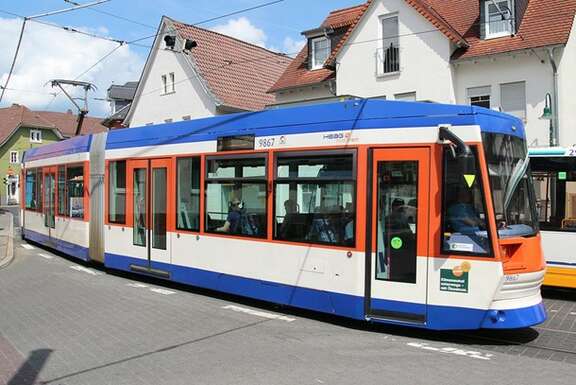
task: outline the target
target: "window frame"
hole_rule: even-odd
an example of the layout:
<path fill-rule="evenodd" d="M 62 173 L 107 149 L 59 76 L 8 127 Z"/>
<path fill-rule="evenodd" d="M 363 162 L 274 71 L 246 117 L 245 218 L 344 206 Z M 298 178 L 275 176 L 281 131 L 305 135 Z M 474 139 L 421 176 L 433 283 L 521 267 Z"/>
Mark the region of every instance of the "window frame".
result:
<path fill-rule="evenodd" d="M 447 256 L 462 256 L 475 257 L 485 259 L 495 259 L 494 247 L 492 233 L 491 231 L 492 225 L 489 219 L 488 203 L 486 199 L 492 199 L 491 194 L 487 194 L 484 183 L 484 171 L 481 167 L 480 151 L 482 151 L 482 157 L 483 155 L 483 148 L 476 144 L 469 144 L 470 149 L 475 153 L 476 161 L 476 167 L 481 173 L 480 177 L 476 179 L 480 182 L 480 190 L 482 194 L 483 208 L 485 217 L 488 248 L 485 254 L 480 253 L 452 250 L 445 250 L 444 245 L 444 232 L 446 221 L 446 193 L 445 189 L 446 173 L 446 155 L 448 151 L 447 147 L 442 147 L 442 153 L 441 162 L 442 166 L 441 175 L 442 176 L 441 183 L 441 208 L 440 231 L 440 255 Z"/>
<path fill-rule="evenodd" d="M 10 164 L 18 164 L 19 162 L 19 151 L 15 150 L 11 150 L 10 153 Z M 13 156 L 15 154 L 15 159 L 14 161 Z"/>
<path fill-rule="evenodd" d="M 68 218 L 72 220 L 77 220 L 84 221 L 88 218 L 87 215 L 88 206 L 87 205 L 87 198 L 86 194 L 87 188 L 86 184 L 87 180 L 86 166 L 84 162 L 76 163 L 65 164 L 66 172 L 66 207 L 67 211 L 64 217 Z M 70 198 L 69 194 L 68 181 L 69 168 L 81 168 L 83 177 L 82 195 L 83 209 L 83 217 L 72 217 L 70 210 Z"/>
<path fill-rule="evenodd" d="M 309 150 L 277 151 L 272 154 L 273 158 L 273 168 L 274 172 L 272 186 L 272 223 L 270 223 L 272 234 L 272 241 L 287 242 L 298 244 L 316 245 L 326 247 L 332 247 L 340 249 L 355 249 L 359 246 L 357 233 L 358 229 L 358 162 L 358 152 L 356 148 L 350 148 L 348 149 L 322 150 Z M 353 191 L 354 227 L 353 231 L 354 237 L 353 243 L 349 245 L 335 244 L 327 242 L 290 240 L 278 238 L 275 231 L 276 223 L 276 197 L 277 185 L 292 182 L 299 183 L 330 184 L 338 182 L 350 182 L 353 187 Z M 278 158 L 301 158 L 319 156 L 328 156 L 330 155 L 352 155 L 352 172 L 351 179 L 342 177 L 327 179 L 319 179 L 315 177 L 278 177 Z"/>
<path fill-rule="evenodd" d="M 57 207 L 56 212 L 56 216 L 61 217 L 68 217 L 67 213 L 68 203 L 67 198 L 68 200 L 67 191 L 67 168 L 65 164 L 57 165 L 56 176 L 57 195 L 56 202 Z M 60 200 L 60 171 L 64 169 L 64 194 L 63 192 L 64 198 L 64 214 L 61 213 Z"/>
<path fill-rule="evenodd" d="M 128 188 L 127 184 L 128 180 L 128 160 L 124 159 L 112 159 L 107 162 L 107 171 L 106 184 L 107 188 L 106 195 L 106 200 L 107 204 L 106 211 L 106 223 L 110 224 L 119 225 L 123 225 L 123 226 L 127 224 L 128 210 L 127 202 Z M 111 175 L 111 167 L 113 163 L 118 163 L 120 162 L 124 162 L 125 171 L 124 172 L 124 185 L 125 183 L 124 192 L 124 221 L 112 221 L 111 218 L 111 209 L 110 211 L 111 201 L 112 182 Z"/>
<path fill-rule="evenodd" d="M 31 168 L 25 169 L 24 176 L 24 206 L 27 211 L 37 212 L 41 211 L 37 194 L 38 194 L 38 172 L 39 168 Z M 27 182 L 27 178 L 29 171 L 33 176 L 34 184 L 33 188 L 36 199 L 36 206 L 33 208 L 28 206 L 26 198 L 28 193 Z"/>
<path fill-rule="evenodd" d="M 512 0 L 494 0 L 496 1 L 489 0 L 485 0 L 483 5 L 484 9 L 484 19 L 485 39 L 487 40 L 501 37 L 512 36 L 514 33 L 515 25 L 515 12 L 514 8 L 512 4 Z M 491 33 L 490 23 L 490 12 L 489 10 L 491 3 L 497 7 L 499 6 L 495 3 L 507 1 L 507 6 L 510 11 L 510 18 L 505 21 L 510 21 L 509 30 L 501 32 L 495 33 Z"/>
<path fill-rule="evenodd" d="M 203 206 L 201 203 L 201 216 L 203 213 L 203 232 L 207 234 L 234 237 L 238 237 L 250 239 L 257 239 L 264 240 L 268 239 L 269 223 L 269 200 L 270 196 L 269 185 L 269 156 L 268 152 L 252 152 L 250 153 L 238 153 L 222 155 L 208 155 L 204 156 L 201 164 L 204 168 L 204 172 L 201 178 L 203 177 L 204 201 Z M 265 186 L 266 195 L 264 208 L 265 208 L 264 218 L 266 218 L 265 223 L 266 227 L 263 235 L 257 235 L 235 234 L 215 231 L 208 228 L 208 184 L 221 184 L 224 182 L 237 182 L 244 183 L 261 184 Z M 232 177 L 210 178 L 208 165 L 210 161 L 223 159 L 224 160 L 258 159 L 259 158 L 264 160 L 264 176 L 258 177 Z"/>
<path fill-rule="evenodd" d="M 30 143 L 42 143 L 42 130 L 35 129 L 31 129 L 30 131 L 30 135 L 29 137 Z"/>
<path fill-rule="evenodd" d="M 175 169 L 175 215 L 174 225 L 176 232 L 193 233 L 198 235 L 201 231 L 203 214 L 202 211 L 203 201 L 202 203 L 203 183 L 203 175 L 202 171 L 203 163 L 203 157 L 200 155 L 179 155 L 175 157 L 175 161 L 174 165 Z M 178 201 L 179 195 L 179 168 L 178 166 L 179 160 L 185 160 L 187 159 L 198 159 L 198 164 L 200 168 L 199 173 L 198 187 L 199 191 L 198 198 L 198 225 L 197 229 L 188 229 L 180 228 L 178 222 L 179 208 L 177 207 L 179 200 Z M 205 205 L 206 198 L 204 198 L 204 203 Z"/>
<path fill-rule="evenodd" d="M 395 12 L 379 16 L 378 20 L 379 22 L 379 49 L 381 53 L 381 62 L 376 63 L 378 67 L 377 72 L 378 76 L 390 76 L 401 72 L 401 58 L 400 29 L 399 16 L 397 12 Z M 386 51 L 389 47 L 387 43 L 392 42 L 392 48 L 395 48 L 397 53 L 396 62 L 397 68 L 395 68 L 393 60 L 391 65 L 393 70 L 387 71 L 386 68 Z M 396 20 L 396 28 L 395 35 L 390 37 L 384 37 L 384 21 L 394 19 Z"/>
<path fill-rule="evenodd" d="M 310 39 L 310 57 L 311 55 L 310 64 L 310 70 L 315 70 L 322 69 L 325 62 L 330 56 L 332 48 L 331 44 L 331 40 L 323 35 L 311 38 Z M 320 64 L 316 60 L 316 55 L 317 51 L 315 43 L 321 41 L 326 41 L 328 44 L 328 53 L 325 59 Z"/>
<path fill-rule="evenodd" d="M 491 109 L 493 100 L 492 97 L 492 88 L 491 84 L 486 86 L 482 86 L 466 87 L 466 95 L 467 101 L 470 106 L 476 106 Z M 480 106 L 473 103 L 472 98 L 484 98 L 488 96 L 489 107 Z M 489 92 L 477 92 L 480 91 L 484 91 L 486 90 Z M 473 91 L 476 90 L 476 92 Z"/>

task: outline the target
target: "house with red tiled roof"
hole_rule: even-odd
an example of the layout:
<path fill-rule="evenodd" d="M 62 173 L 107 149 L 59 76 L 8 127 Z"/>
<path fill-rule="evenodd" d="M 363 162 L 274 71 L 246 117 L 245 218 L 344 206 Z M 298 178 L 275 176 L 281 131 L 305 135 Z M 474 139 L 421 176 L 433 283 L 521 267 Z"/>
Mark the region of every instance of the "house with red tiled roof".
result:
<path fill-rule="evenodd" d="M 134 98 L 124 123 L 132 127 L 212 116 L 235 112 L 262 110 L 265 106 L 274 102 L 274 97 L 267 92 L 286 68 L 292 59 L 286 56 L 246 42 L 209 30 L 179 22 L 165 16 L 161 20 L 159 30 L 142 73 Z"/>
<path fill-rule="evenodd" d="M 65 113 L 45 111 L 33 111 L 22 105 L 15 104 L 6 108 L 0 108 L 0 173 L 4 185 L 0 189 L 0 204 L 17 204 L 19 200 L 19 193 L 20 163 L 24 152 L 28 149 L 68 138 L 75 135 L 77 124 L 77 116 L 70 111 Z M 100 124 L 101 118 L 88 117 L 84 119 L 81 129 L 81 134 L 86 134 L 106 131 L 108 129 Z"/>
<path fill-rule="evenodd" d="M 308 103 L 351 95 L 363 97 L 465 104 L 473 104 L 510 113 L 523 119 L 526 124 L 529 143 L 533 146 L 556 144 L 568 146 L 576 143 L 576 124 L 572 115 L 576 108 L 576 32 L 574 25 L 576 0 L 369 0 L 358 6 L 332 11 L 319 27 L 302 32 L 308 43 L 269 91 L 276 99 L 275 106 Z M 539 120 L 546 106 L 552 108 L 552 120 Z"/>

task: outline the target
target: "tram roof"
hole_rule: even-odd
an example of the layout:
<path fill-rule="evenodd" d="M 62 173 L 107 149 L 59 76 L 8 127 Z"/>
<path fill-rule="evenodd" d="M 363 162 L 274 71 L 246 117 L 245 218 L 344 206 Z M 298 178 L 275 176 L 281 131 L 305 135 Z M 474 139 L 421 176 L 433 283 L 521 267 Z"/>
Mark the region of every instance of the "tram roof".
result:
<path fill-rule="evenodd" d="M 472 106 L 414 102 L 388 101 L 373 99 L 361 99 L 332 103 L 240 113 L 179 122 L 114 130 L 108 133 L 106 149 L 117 149 L 215 140 L 220 137 L 243 135 L 268 136 L 318 132 L 349 131 L 353 130 L 428 127 L 449 124 L 454 126 L 473 125 L 480 125 L 482 131 L 508 134 L 524 138 L 524 128 L 521 120 L 509 115 L 479 107 Z M 73 138 L 65 141 L 33 149 L 26 152 L 25 161 L 51 157 L 78 152 L 89 151 L 89 140 Z"/>

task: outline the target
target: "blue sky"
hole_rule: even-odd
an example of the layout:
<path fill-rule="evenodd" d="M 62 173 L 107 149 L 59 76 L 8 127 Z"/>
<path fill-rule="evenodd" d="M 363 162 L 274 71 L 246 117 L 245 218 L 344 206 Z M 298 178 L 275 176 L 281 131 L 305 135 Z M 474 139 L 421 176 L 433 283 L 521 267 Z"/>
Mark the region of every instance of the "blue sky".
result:
<path fill-rule="evenodd" d="M 117 46 L 115 43 L 71 33 L 34 23 L 28 23 L 16 67 L 1 106 L 19 103 L 40 110 L 66 110 L 72 106 L 61 94 L 54 98 L 54 90 L 45 84 L 50 80 L 56 78 L 74 79 Z M 267 3 L 271 0 L 168 0 L 156 1 L 112 0 L 89 9 L 81 9 L 65 14 L 47 17 L 40 20 L 79 29 L 103 36 L 128 41 L 154 34 L 163 14 L 180 21 L 192 24 L 236 11 Z M 285 0 L 279 3 L 200 25 L 278 51 L 294 55 L 304 42 L 301 31 L 317 27 L 331 10 L 361 4 L 364 0 Z M 90 114 L 105 116 L 108 112 L 107 103 L 97 98 L 103 98 L 109 85 L 138 79 L 148 52 L 148 48 L 131 45 L 117 50 L 103 62 L 78 79 L 97 84 L 98 90 L 92 95 Z M 0 84 L 4 85 L 16 45 L 21 20 L 1 12 L 6 11 L 28 16 L 73 6 L 62 0 L 36 0 L 32 1 L 0 1 L 0 47 L 3 53 L 0 57 Z M 97 10 L 133 20 L 138 23 L 123 20 L 100 13 Z M 151 46 L 153 40 L 149 39 L 140 43 Z M 85 4 L 93 0 L 75 0 Z"/>

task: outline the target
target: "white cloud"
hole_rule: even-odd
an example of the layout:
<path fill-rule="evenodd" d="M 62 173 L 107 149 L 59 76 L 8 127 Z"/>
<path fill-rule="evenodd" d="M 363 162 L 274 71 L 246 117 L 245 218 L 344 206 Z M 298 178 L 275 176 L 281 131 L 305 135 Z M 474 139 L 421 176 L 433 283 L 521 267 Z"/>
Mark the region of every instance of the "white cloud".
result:
<path fill-rule="evenodd" d="M 305 44 L 306 40 L 305 39 L 295 40 L 290 37 L 286 37 L 283 42 L 283 45 L 284 53 L 288 54 L 288 55 L 293 57 L 297 55 Z"/>
<path fill-rule="evenodd" d="M 245 41 L 262 47 L 266 47 L 267 37 L 266 33 L 252 24 L 246 17 L 239 17 L 241 18 L 229 20 L 226 24 L 218 25 L 212 28 L 213 31 L 237 38 L 237 39 Z"/>
<path fill-rule="evenodd" d="M 28 22 L 26 28 L 16 65 L 8 87 L 22 91 L 6 91 L 2 105 L 6 106 L 15 103 L 23 104 L 32 109 L 44 109 L 53 97 L 47 93 L 59 91 L 44 84 L 53 79 L 74 79 L 117 46 L 116 43 L 72 33 L 35 23 Z M 98 91 L 89 93 L 89 97 L 105 97 L 107 88 L 113 83 L 122 83 L 139 79 L 144 62 L 143 58 L 132 50 L 129 46 L 123 46 L 78 80 L 92 82 L 98 87 Z M 5 83 L 16 46 L 21 20 L 0 18 L 0 44 L 4 54 L 0 56 L 0 85 Z M 108 102 L 89 100 L 90 116 L 106 116 L 109 112 Z M 73 107 L 69 100 L 62 95 L 50 106 L 50 110 L 65 110 Z M 104 27 L 93 28 L 76 27 L 81 30 L 89 30 L 99 34 L 105 34 L 109 31 Z"/>

